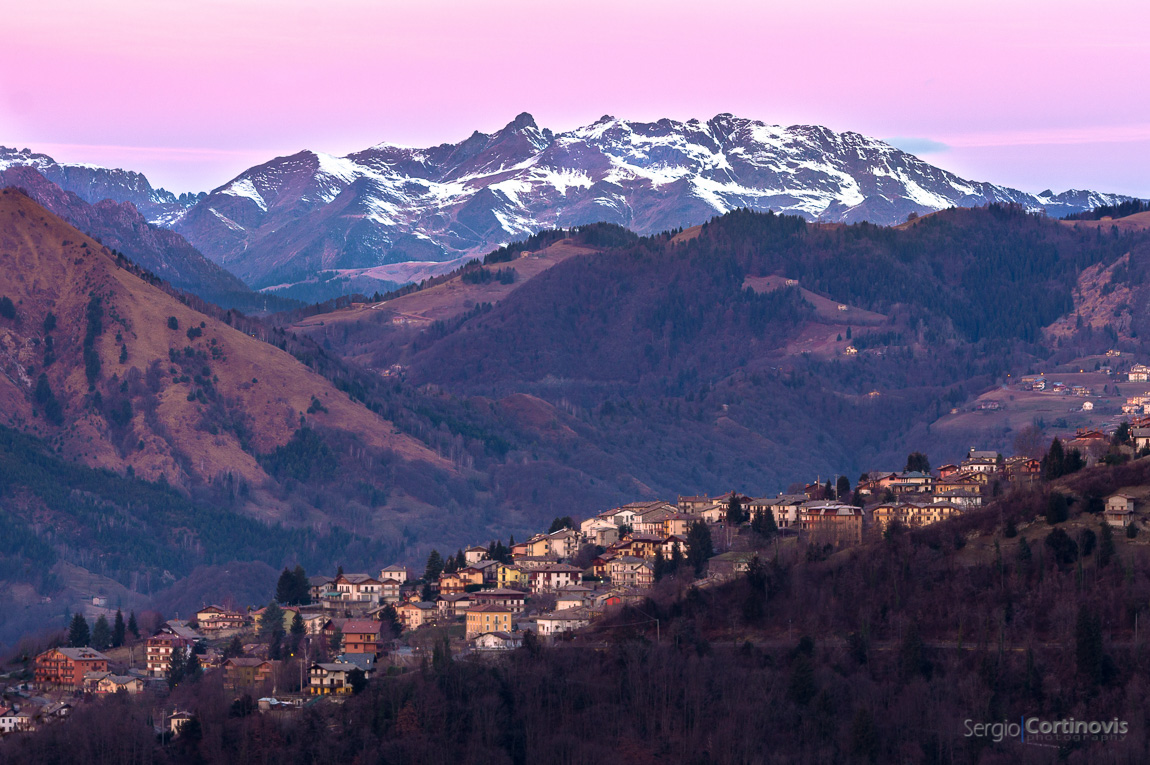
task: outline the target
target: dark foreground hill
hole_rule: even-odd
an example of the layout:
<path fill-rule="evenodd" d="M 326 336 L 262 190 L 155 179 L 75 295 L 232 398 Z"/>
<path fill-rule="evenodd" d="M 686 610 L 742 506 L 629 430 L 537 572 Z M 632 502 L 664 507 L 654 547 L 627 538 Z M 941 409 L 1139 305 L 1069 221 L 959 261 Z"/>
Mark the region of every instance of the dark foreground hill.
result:
<path fill-rule="evenodd" d="M 535 642 L 495 659 L 457 658 L 438 644 L 420 667 L 378 677 L 343 704 L 316 704 L 285 720 L 257 713 L 211 678 L 179 687 L 165 702 L 196 714 L 194 733 L 164 745 L 153 736 L 149 716 L 155 700 L 114 698 L 80 709 L 67 724 L 3 744 L 0 756 L 44 763 L 242 763 L 256 760 L 302 762 L 650 763 L 1051 763 L 1128 763 L 1150 758 L 1148 668 L 1141 622 L 1150 592 L 1150 552 L 1144 539 L 1107 534 L 1094 510 L 1099 497 L 1120 488 L 1144 495 L 1150 481 L 1150 461 L 1144 459 L 1116 468 L 1098 468 L 1004 499 L 963 519 L 894 534 L 833 555 L 759 539 L 760 561 L 732 583 L 692 588 L 667 578 L 639 606 L 622 609 L 579 638 L 544 646 Z M 1067 520 L 1044 518 L 1050 506 L 1069 500 Z M 1083 732 L 1065 732 L 1070 720 L 1087 724 Z M 1027 731 L 990 727 L 1017 723 Z"/>

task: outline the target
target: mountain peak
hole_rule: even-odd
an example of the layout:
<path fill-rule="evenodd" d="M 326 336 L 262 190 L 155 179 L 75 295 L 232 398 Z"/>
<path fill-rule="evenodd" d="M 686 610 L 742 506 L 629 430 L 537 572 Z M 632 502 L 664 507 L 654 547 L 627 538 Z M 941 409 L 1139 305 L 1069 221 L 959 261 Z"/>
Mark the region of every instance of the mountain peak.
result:
<path fill-rule="evenodd" d="M 537 128 L 536 122 L 531 114 L 527 112 L 523 112 L 516 116 L 514 120 L 507 125 L 505 129 L 515 131 L 519 131 L 529 127 Z"/>

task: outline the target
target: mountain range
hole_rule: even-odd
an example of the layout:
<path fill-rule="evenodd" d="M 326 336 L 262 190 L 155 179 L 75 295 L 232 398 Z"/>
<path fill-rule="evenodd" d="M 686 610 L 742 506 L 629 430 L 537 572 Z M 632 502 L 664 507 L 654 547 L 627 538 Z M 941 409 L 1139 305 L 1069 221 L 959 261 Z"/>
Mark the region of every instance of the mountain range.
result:
<path fill-rule="evenodd" d="M 606 223 L 543 232 L 381 301 L 316 314 L 315 307 L 256 319 L 194 301 L 16 190 L 0 192 L 0 560 L 0 581 L 21 583 L 14 613 L 48 595 L 57 610 L 88 587 L 79 568 L 146 599 L 166 580 L 196 598 L 233 560 L 259 560 L 265 578 L 295 559 L 347 563 L 420 558 L 432 543 L 454 546 L 540 527 L 556 516 L 579 516 L 626 501 L 738 487 L 758 497 L 809 479 L 896 465 L 913 449 L 950 461 L 971 443 L 1008 450 L 1016 434 L 978 422 L 937 427 L 948 411 L 991 388 L 1013 370 L 1094 364 L 1112 347 L 1143 359 L 1150 291 L 1144 287 L 1150 244 L 1143 213 L 1116 221 L 1057 222 L 1014 205 L 942 211 L 893 228 L 810 224 L 800 217 L 733 211 L 699 226 L 645 237 Z"/>
<path fill-rule="evenodd" d="M 464 141 L 420 149 L 381 144 L 342 157 L 311 151 L 276 158 L 248 170 L 208 194 L 176 195 L 153 187 L 138 173 L 55 163 L 44 155 L 0 149 L 0 167 L 30 164 L 55 183 L 92 203 L 99 196 L 133 203 L 151 222 L 175 229 L 202 253 L 254 287 L 308 300 L 388 289 L 431 274 L 448 272 L 469 259 L 544 229 L 604 222 L 620 224 L 641 235 L 695 225 L 736 208 L 790 213 L 818 222 L 891 224 L 952 206 L 970 207 L 1005 201 L 1058 217 L 1130 199 L 1126 196 L 1075 190 L 1034 194 L 990 183 L 965 180 L 875 138 L 813 126 L 780 127 L 723 113 L 709 120 L 637 122 L 606 116 L 589 125 L 558 133 L 538 126 L 526 112 L 495 133 L 476 132 Z"/>
<path fill-rule="evenodd" d="M 184 193 L 179 196 L 162 188 L 154 188 L 144 174 L 135 171 L 108 168 L 86 163 L 62 163 L 45 154 L 34 152 L 26 148 L 20 150 L 0 146 L 0 171 L 15 167 L 31 167 L 60 188 L 77 195 L 83 201 L 93 204 L 106 200 L 131 203 L 149 222 L 160 225 L 180 217 L 185 210 L 207 194 Z"/>

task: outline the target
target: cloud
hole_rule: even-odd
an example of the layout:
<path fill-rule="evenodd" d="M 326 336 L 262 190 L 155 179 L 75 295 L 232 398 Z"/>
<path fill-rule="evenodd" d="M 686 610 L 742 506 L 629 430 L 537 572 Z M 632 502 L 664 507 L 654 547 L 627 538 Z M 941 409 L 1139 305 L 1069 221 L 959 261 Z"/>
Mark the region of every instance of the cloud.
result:
<path fill-rule="evenodd" d="M 916 155 L 941 153 L 949 151 L 951 147 L 947 144 L 927 138 L 917 137 L 895 137 L 884 139 L 885 142 L 908 153 Z"/>
<path fill-rule="evenodd" d="M 978 147 L 1091 144 L 1141 142 L 1150 140 L 1150 124 L 1129 124 L 1104 126 L 1071 128 L 1050 128 L 972 133 L 947 137 L 949 144 L 956 147 Z"/>

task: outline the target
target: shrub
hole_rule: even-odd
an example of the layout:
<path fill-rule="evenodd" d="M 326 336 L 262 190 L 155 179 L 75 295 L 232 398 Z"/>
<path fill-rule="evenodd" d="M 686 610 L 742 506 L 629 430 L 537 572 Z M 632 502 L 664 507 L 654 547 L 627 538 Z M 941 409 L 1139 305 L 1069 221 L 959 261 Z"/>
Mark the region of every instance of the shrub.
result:
<path fill-rule="evenodd" d="M 178 330 L 179 326 L 179 323 L 177 318 L 173 316 L 169 316 L 167 320 L 167 325 L 169 329 L 174 330 Z"/>
<path fill-rule="evenodd" d="M 1048 499 L 1046 513 L 1046 521 L 1051 525 L 1055 525 L 1066 521 L 1068 517 L 1068 504 L 1065 495 L 1058 492 L 1052 492 Z"/>
<path fill-rule="evenodd" d="M 1090 529 L 1085 529 L 1080 533 L 1079 543 L 1081 555 L 1084 557 L 1091 555 L 1095 547 L 1097 538 L 1094 532 Z"/>
<path fill-rule="evenodd" d="M 1063 529 L 1055 529 L 1045 538 L 1045 544 L 1051 551 L 1057 564 L 1061 566 L 1068 565 L 1075 562 L 1078 558 L 1078 546 Z"/>

